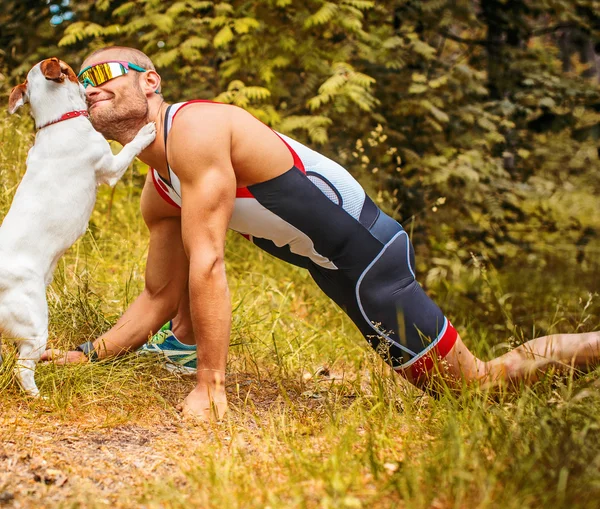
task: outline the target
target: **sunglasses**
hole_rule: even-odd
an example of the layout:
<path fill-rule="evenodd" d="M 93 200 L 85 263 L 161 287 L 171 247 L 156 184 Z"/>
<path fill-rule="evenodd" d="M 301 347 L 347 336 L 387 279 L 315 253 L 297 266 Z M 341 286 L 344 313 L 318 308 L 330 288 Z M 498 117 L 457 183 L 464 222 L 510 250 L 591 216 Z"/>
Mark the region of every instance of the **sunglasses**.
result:
<path fill-rule="evenodd" d="M 79 82 L 86 88 L 90 85 L 96 88 L 110 80 L 127 74 L 130 69 L 139 72 L 145 72 L 148 70 L 130 62 L 120 61 L 107 61 L 89 66 L 82 70 L 78 75 Z"/>

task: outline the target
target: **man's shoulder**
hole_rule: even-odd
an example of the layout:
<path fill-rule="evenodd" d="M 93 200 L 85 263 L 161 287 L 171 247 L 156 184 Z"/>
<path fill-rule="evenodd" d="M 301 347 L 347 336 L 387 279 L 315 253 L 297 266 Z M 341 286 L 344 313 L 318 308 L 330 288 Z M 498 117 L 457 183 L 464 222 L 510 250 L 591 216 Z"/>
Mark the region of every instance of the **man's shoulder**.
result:
<path fill-rule="evenodd" d="M 193 100 L 179 105 L 172 121 L 172 130 L 180 130 L 184 128 L 196 131 L 211 130 L 222 128 L 231 128 L 231 119 L 245 111 L 234 105 L 202 100 Z"/>
<path fill-rule="evenodd" d="M 181 178 L 187 167 L 194 173 L 196 167 L 200 167 L 206 164 L 211 164 L 215 161 L 230 157 L 230 153 L 235 111 L 240 108 L 224 104 L 207 102 L 197 102 L 181 107 L 173 118 L 172 126 L 169 132 L 168 151 L 168 159 L 174 172 Z"/>

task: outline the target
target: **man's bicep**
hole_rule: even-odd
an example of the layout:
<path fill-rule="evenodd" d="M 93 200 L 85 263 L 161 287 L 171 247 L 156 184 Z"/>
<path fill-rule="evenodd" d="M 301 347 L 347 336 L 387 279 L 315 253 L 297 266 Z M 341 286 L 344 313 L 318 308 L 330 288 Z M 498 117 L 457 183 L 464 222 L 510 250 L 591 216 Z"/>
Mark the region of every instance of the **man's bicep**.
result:
<path fill-rule="evenodd" d="M 150 243 L 146 267 L 145 290 L 151 298 L 162 300 L 176 308 L 183 292 L 186 288 L 188 275 L 188 260 L 183 245 L 181 233 L 181 222 L 179 218 L 165 218 L 153 224 L 150 229 Z"/>
<path fill-rule="evenodd" d="M 222 166 L 206 169 L 192 181 L 185 184 L 182 190 L 182 224 L 183 240 L 188 257 L 201 254 L 222 256 L 226 233 L 235 202 L 236 183 L 235 176 L 231 167 Z"/>
<path fill-rule="evenodd" d="M 226 232 L 235 202 L 237 182 L 231 159 L 231 140 L 232 134 L 230 120 L 220 109 L 189 106 L 184 109 L 173 127 L 169 144 L 169 157 L 173 169 L 179 178 L 182 192 L 182 225 L 183 239 L 188 257 L 193 264 L 192 255 L 195 259 L 206 257 L 207 261 L 217 253 L 221 257 Z M 198 123 L 198 116 L 201 112 L 203 121 Z"/>

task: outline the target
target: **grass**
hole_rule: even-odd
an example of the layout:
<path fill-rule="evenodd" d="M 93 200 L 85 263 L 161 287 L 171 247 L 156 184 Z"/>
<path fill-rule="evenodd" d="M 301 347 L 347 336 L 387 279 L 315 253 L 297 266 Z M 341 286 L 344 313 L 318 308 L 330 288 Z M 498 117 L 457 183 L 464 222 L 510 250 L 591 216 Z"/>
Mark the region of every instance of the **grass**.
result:
<path fill-rule="evenodd" d="M 547 376 L 533 387 L 493 394 L 468 387 L 459 395 L 442 392 L 436 399 L 421 393 L 385 368 L 342 312 L 322 296 L 307 274 L 275 261 L 238 236 L 230 235 L 227 248 L 228 271 L 234 307 L 228 385 L 231 413 L 222 423 L 197 425 L 182 421 L 174 407 L 194 385 L 193 378 L 168 374 L 155 359 L 132 355 L 91 365 L 68 366 L 40 365 L 35 376 L 46 400 L 34 401 L 21 394 L 13 380 L 14 348 L 4 344 L 5 365 L 0 370 L 0 505 L 19 507 L 274 507 L 398 507 L 415 508 L 484 507 L 523 508 L 546 507 L 597 507 L 600 494 L 600 391 L 597 373 Z M 115 192 L 102 188 L 87 234 L 63 257 L 48 292 L 51 345 L 70 348 L 107 330 L 142 288 L 147 236 L 137 209 L 142 168 L 136 166 L 118 185 Z M 551 276 L 522 264 L 497 272 L 489 265 L 467 268 L 461 281 L 430 288 L 472 349 L 485 357 L 512 335 L 514 343 L 539 331 L 589 331 L 600 328 L 598 299 L 587 295 L 598 283 L 598 267 L 579 268 L 567 260 L 556 259 Z M 0 117 L 0 210 L 5 213 L 24 168 L 26 152 L 32 141 L 28 119 Z M 478 297 L 467 302 L 452 284 L 471 287 Z"/>

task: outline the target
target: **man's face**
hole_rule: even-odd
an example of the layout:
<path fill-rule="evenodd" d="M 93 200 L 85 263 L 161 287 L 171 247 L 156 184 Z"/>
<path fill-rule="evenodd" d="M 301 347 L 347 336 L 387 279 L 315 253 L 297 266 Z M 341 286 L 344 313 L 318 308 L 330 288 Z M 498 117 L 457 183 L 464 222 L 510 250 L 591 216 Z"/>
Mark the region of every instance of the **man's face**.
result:
<path fill-rule="evenodd" d="M 135 134 L 140 127 L 148 121 L 148 101 L 141 88 L 139 80 L 143 74 L 131 69 L 127 74 L 112 79 L 96 87 L 88 85 L 86 89 L 86 94 L 91 123 L 94 127 L 108 139 L 113 139 L 121 142 L 130 137 L 131 133 Z M 85 60 L 82 65 L 82 69 L 95 64 L 110 61 L 128 61 L 130 57 L 122 52 L 113 50 L 107 50 Z"/>

